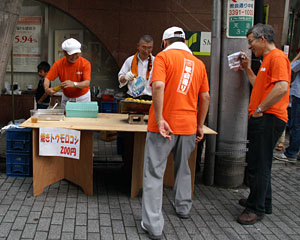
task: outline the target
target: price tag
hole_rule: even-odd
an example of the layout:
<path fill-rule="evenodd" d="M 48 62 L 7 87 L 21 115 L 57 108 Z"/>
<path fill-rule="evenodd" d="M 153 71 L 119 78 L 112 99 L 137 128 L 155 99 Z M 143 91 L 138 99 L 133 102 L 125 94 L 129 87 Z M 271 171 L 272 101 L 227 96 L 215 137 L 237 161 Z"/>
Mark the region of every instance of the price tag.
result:
<path fill-rule="evenodd" d="M 55 128 L 40 128 L 39 133 L 39 155 L 44 156 L 55 156 L 66 157 L 70 158 L 79 159 L 80 155 L 80 131 L 67 129 Z"/>

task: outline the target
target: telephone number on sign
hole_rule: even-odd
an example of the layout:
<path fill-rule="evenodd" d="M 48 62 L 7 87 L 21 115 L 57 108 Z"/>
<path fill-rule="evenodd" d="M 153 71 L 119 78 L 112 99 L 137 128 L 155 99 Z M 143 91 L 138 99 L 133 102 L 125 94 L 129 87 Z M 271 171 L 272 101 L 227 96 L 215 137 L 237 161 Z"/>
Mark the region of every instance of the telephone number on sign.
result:
<path fill-rule="evenodd" d="M 236 9 L 232 10 L 229 10 L 229 14 L 230 16 L 243 15 L 252 16 L 254 15 L 254 11 L 249 9 L 247 10 Z"/>

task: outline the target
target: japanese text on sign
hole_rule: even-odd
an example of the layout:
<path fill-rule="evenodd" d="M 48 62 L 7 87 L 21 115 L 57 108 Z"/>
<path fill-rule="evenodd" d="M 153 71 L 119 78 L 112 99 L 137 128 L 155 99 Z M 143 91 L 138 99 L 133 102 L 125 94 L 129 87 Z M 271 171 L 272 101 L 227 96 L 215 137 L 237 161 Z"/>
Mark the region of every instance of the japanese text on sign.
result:
<path fill-rule="evenodd" d="M 246 37 L 246 34 L 249 29 L 253 26 L 254 12 L 254 0 L 229 0 L 228 2 L 227 15 L 227 37 L 232 38 L 242 38 Z"/>
<path fill-rule="evenodd" d="M 36 67 L 40 61 L 41 48 L 40 43 L 41 38 L 42 20 L 42 16 L 20 16 L 18 22 L 13 43 L 13 63 L 15 72 L 36 72 Z M 7 66 L 7 71 L 10 71 L 11 66 L 9 63 Z"/>
<path fill-rule="evenodd" d="M 79 159 L 80 153 L 80 131 L 66 129 L 54 128 L 40 128 L 39 137 L 39 155 L 44 156 L 55 156 L 66 157 L 70 158 Z"/>

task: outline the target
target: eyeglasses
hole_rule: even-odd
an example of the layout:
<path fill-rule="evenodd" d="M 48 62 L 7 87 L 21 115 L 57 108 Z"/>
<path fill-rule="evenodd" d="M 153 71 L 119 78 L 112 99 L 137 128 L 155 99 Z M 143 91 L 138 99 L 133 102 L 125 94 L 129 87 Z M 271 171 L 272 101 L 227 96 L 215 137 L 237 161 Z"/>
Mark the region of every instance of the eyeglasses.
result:
<path fill-rule="evenodd" d="M 256 40 L 262 39 L 262 37 L 258 37 L 260 38 L 256 38 L 250 39 L 248 41 L 249 46 L 250 45 Z"/>

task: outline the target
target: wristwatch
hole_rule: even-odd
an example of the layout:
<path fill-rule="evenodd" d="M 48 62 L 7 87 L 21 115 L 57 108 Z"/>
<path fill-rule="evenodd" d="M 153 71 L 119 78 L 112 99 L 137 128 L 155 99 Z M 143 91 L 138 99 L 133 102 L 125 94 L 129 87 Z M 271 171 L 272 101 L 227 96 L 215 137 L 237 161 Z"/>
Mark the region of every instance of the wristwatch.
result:
<path fill-rule="evenodd" d="M 260 107 L 257 107 L 256 112 L 259 113 L 263 113 L 263 112 Z"/>
<path fill-rule="evenodd" d="M 76 82 L 74 82 L 74 87 L 77 87 L 78 85 L 78 83 Z"/>

